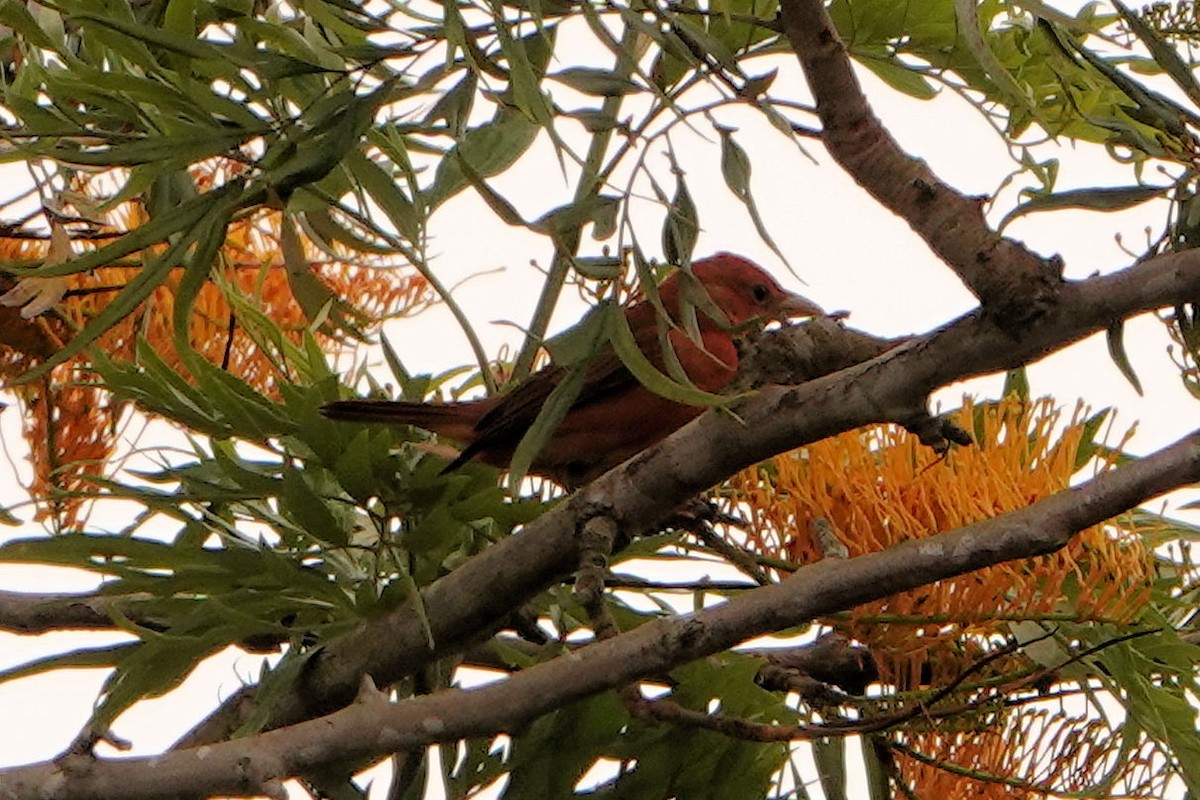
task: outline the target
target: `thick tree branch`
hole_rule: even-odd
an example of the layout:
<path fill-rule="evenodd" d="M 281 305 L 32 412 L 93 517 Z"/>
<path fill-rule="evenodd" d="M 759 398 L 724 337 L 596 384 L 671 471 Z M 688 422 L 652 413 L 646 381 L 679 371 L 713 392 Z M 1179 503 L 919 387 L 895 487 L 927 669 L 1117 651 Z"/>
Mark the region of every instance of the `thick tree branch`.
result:
<path fill-rule="evenodd" d="M 992 315 L 972 313 L 927 336 L 918 337 L 870 361 L 796 387 L 768 386 L 737 409 L 744 424 L 726 414 L 708 413 L 645 452 L 607 473 L 526 527 L 522 533 L 499 542 L 427 588 L 421 596 L 422 614 L 406 607 L 373 620 L 322 649 L 298 687 L 274 706 L 268 727 L 291 724 L 349 703 L 364 672 L 387 685 L 430 661 L 486 640 L 502 627 L 512 608 L 522 604 L 576 568 L 579 557 L 577 525 L 597 503 L 606 503 L 625 534 L 632 537 L 653 529 L 681 503 L 739 470 L 775 454 L 866 424 L 889 421 L 903 423 L 925 413 L 925 399 L 932 390 L 955 380 L 997 372 L 1033 361 L 1082 337 L 1106 330 L 1113 321 L 1200 295 L 1200 250 L 1155 257 L 1115 274 L 1065 284 L 1058 305 L 1018 331 L 999 326 Z M 225 739 L 254 708 L 252 687 L 239 692 L 176 745 L 183 747 Z"/>
<path fill-rule="evenodd" d="M 1002 237 L 988 227 L 979 198 L 966 197 L 937 178 L 923 161 L 905 154 L 874 114 L 859 85 L 846 50 L 821 0 L 783 0 L 779 9 L 784 32 L 801 63 L 823 125 L 823 141 L 833 158 L 866 190 L 884 206 L 903 218 L 958 275 L 986 308 L 1014 326 L 1045 311 L 1054 301 L 1062 277 L 1059 263 L 1041 258 L 1014 240 Z"/>
<path fill-rule="evenodd" d="M 544 714 L 576 699 L 667 671 L 683 663 L 730 648 L 748 638 L 789 627 L 898 592 L 1005 561 L 1048 553 L 1064 546 L 1074 534 L 1171 489 L 1200 479 L 1200 431 L 1172 446 L 1020 510 L 999 517 L 853 559 L 829 559 L 804 567 L 780 584 L 758 588 L 715 608 L 658 620 L 476 690 L 452 690 L 393 703 L 372 689 L 360 692 L 359 701 L 325 717 L 243 739 L 145 758 L 100 760 L 78 754 L 56 762 L 0 771 L 0 799 L 136 798 L 259 793 L 289 777 L 327 765 L 375 757 L 424 745 L 518 730 Z"/>

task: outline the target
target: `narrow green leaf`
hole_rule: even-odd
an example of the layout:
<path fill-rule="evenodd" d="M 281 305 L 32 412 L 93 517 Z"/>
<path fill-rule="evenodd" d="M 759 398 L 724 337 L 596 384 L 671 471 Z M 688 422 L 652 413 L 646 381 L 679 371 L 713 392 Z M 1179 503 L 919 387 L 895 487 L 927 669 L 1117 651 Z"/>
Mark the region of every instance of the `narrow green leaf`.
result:
<path fill-rule="evenodd" d="M 1109 417 L 1111 409 L 1105 408 L 1090 417 L 1083 423 L 1082 435 L 1075 456 L 1075 469 L 1082 469 L 1099 449 L 1096 440 L 1097 433 Z"/>
<path fill-rule="evenodd" d="M 1142 387 L 1129 359 L 1123 343 L 1123 337 L 1124 321 L 1118 321 L 1109 327 L 1106 334 L 1109 354 L 1112 359 L 1124 377 L 1128 380 L 1139 396 L 1143 395 Z"/>
<path fill-rule="evenodd" d="M 306 255 L 293 217 L 285 212 L 281 217 L 280 249 L 284 262 L 289 289 L 310 324 L 326 312 L 329 307 L 338 300 L 326 284 L 315 275 Z"/>
<path fill-rule="evenodd" d="M 1006 105 L 1020 108 L 1032 119 L 1041 122 L 1041 116 L 1030 96 L 1030 92 L 1017 81 L 997 56 L 990 43 L 990 32 L 981 23 L 978 3 L 974 0 L 954 0 L 954 10 L 960 36 L 973 58 L 990 80 Z"/>
<path fill-rule="evenodd" d="M 611 303 L 605 302 L 588 311 L 579 322 L 560 333 L 544 341 L 542 345 L 556 366 L 570 366 L 586 360 L 594 353 L 604 333 L 606 316 Z"/>
<path fill-rule="evenodd" d="M 271 164 L 262 174 L 261 180 L 285 198 L 298 188 L 319 181 L 331 172 L 351 152 L 357 152 L 358 142 L 370 124 L 376 107 L 386 101 L 390 94 L 392 82 L 384 83 L 368 95 L 356 96 L 347 91 L 343 102 L 332 103 L 328 108 L 329 116 L 317 118 L 318 122 L 328 123 L 328 129 L 320 129 L 299 141 L 286 141 L 281 145 L 283 154 L 279 162 Z"/>
<path fill-rule="evenodd" d="M 493 212 L 503 221 L 507 224 L 516 227 L 526 227 L 527 224 L 517 209 L 505 198 L 490 187 L 484 178 L 477 173 L 466 159 L 462 157 L 461 151 L 455 150 L 447 158 L 455 158 L 462 174 Z"/>
<path fill-rule="evenodd" d="M 729 189 L 743 203 L 760 238 L 784 263 L 792 273 L 796 274 L 790 263 L 776 244 L 763 223 L 751 190 L 751 165 L 749 157 L 745 151 L 733 138 L 734 129 L 718 127 L 718 132 L 721 138 L 721 164 L 722 174 Z"/>
<path fill-rule="evenodd" d="M 895 58 L 884 54 L 877 55 L 873 53 L 853 52 L 855 60 L 873 73 L 890 87 L 911 97 L 922 100 L 928 100 L 937 96 L 937 89 L 919 72 L 906 66 Z"/>
<path fill-rule="evenodd" d="M 718 131 L 721 141 L 721 167 L 722 175 L 728 188 L 739 199 L 745 202 L 751 193 L 750 187 L 751 165 L 749 157 L 745 151 L 733 138 L 734 129 L 720 127 Z"/>
<path fill-rule="evenodd" d="M 176 351 L 185 362 L 190 361 L 194 353 L 190 335 L 191 315 L 195 302 L 204 284 L 208 282 L 212 268 L 226 242 L 227 231 L 236 207 L 235 197 L 231 196 L 227 202 L 218 203 L 210 213 L 187 236 L 196 243 L 177 286 L 173 312 L 174 339 Z"/>
<path fill-rule="evenodd" d="M 401 394 L 404 399 L 415 400 L 424 400 L 424 393 L 415 397 L 409 395 L 409 388 L 413 381 L 412 375 L 404 365 L 393 345 L 385 333 L 380 333 L 380 342 L 384 355 L 385 361 L 401 390 Z"/>
<path fill-rule="evenodd" d="M 11 526 L 19 526 L 23 524 L 23 521 L 14 515 L 8 507 L 0 506 L 0 524 Z"/>
<path fill-rule="evenodd" d="M 812 744 L 814 759 L 816 763 L 820 785 L 826 798 L 830 800 L 847 800 L 847 792 L 845 758 L 846 738 L 841 738 L 815 739 Z"/>
<path fill-rule="evenodd" d="M 601 194 L 587 196 L 577 201 L 555 208 L 529 225 L 532 230 L 553 236 L 566 234 L 579 229 L 589 223 L 594 223 L 599 228 L 604 226 L 607 221 L 614 219 L 620 207 L 620 198 L 614 196 Z"/>
<path fill-rule="evenodd" d="M 107 265 L 151 246 L 165 241 L 174 234 L 191 227 L 199 220 L 209 214 L 217 203 L 242 190 L 242 183 L 236 181 L 212 191 L 205 193 L 159 217 L 153 218 L 122 236 L 110 244 L 62 263 L 30 270 L 23 273 L 43 277 L 54 277 L 75 274 Z M 252 196 L 245 199 L 246 204 L 257 202 L 259 198 Z"/>
<path fill-rule="evenodd" d="M 211 63 L 225 63 L 231 60 L 230 47 L 215 44 L 189 36 L 185 37 L 164 29 L 138 23 L 132 17 L 120 18 L 114 15 L 103 15 L 76 9 L 71 12 L 72 19 L 93 23 L 114 30 L 132 39 L 161 50 L 175 53 Z"/>
<path fill-rule="evenodd" d="M 94 648 L 81 648 L 41 658 L 12 667 L 0 671 L 0 683 L 41 674 L 60 669 L 112 668 L 119 663 L 123 655 L 138 646 L 138 642 L 125 642 L 117 644 Z"/>
<path fill-rule="evenodd" d="M 697 50 L 704 53 L 726 70 L 735 75 L 741 75 L 741 69 L 737 59 L 733 52 L 727 44 L 711 34 L 704 26 L 686 16 L 677 15 L 672 18 L 674 31 L 679 37 L 690 44 L 689 50 L 693 52 Z"/>
<path fill-rule="evenodd" d="M 167 249 L 144 265 L 129 283 L 61 349 L 41 364 L 18 377 L 15 382 L 22 383 L 35 379 L 72 357 L 137 308 L 182 260 L 193 243 L 191 235 L 186 234 L 172 243 Z M 240 185 L 231 184 L 202 196 L 209 201 L 200 207 L 220 218 L 241 203 Z M 122 238 L 134 237 L 140 228 Z M 71 263 L 86 261 L 85 256 Z M 192 225 L 199 220 L 191 219 Z"/>
<path fill-rule="evenodd" d="M 539 411 L 534 421 L 519 443 L 509 464 L 508 485 L 511 496 L 519 495 L 519 487 L 534 460 L 568 412 L 578 396 L 586 374 L 587 362 L 583 361 L 573 366 L 553 390 Z"/>
<path fill-rule="evenodd" d="M 677 175 L 676 192 L 669 205 L 662 232 L 662 245 L 664 256 L 668 263 L 676 264 L 690 263 L 700 230 L 697 207 L 687 187 L 684 175 L 680 171 Z"/>
<path fill-rule="evenodd" d="M 228 643 L 211 634 L 203 637 L 187 636 L 156 636 L 146 639 L 125 653 L 117 669 L 105 683 L 102 696 L 92 716 L 90 725 L 97 731 L 107 730 L 118 716 L 141 699 L 161 696 L 178 687 L 202 660 Z"/>
<path fill-rule="evenodd" d="M 345 163 L 353 177 L 378 205 L 401 236 L 415 245 L 419 243 L 424 226 L 424 221 L 417 204 L 403 193 L 393 176 L 359 150 L 353 149 L 346 154 Z"/>
<path fill-rule="evenodd" d="M 302 215 L 305 231 L 309 239 L 320 246 L 327 252 L 331 252 L 333 243 L 341 243 L 356 253 L 369 254 L 394 254 L 394 248 L 385 246 L 376 241 L 372 241 L 338 221 L 334 216 L 329 205 L 321 207 L 304 211 Z"/>
<path fill-rule="evenodd" d="M 292 520 L 316 540 L 331 543 L 338 546 L 345 546 L 348 542 L 347 532 L 333 515 L 323 499 L 312 489 L 302 472 L 289 468 L 284 471 L 280 494 L 281 508 Z"/>
<path fill-rule="evenodd" d="M 610 70 L 582 67 L 570 67 L 547 76 L 579 92 L 594 96 L 617 97 L 641 91 L 640 87 L 626 76 L 618 74 Z"/>
<path fill-rule="evenodd" d="M 468 71 L 464 77 L 442 95 L 425 116 L 424 123 L 430 125 L 439 120 L 444 121 L 452 136 L 459 138 L 464 134 L 474 103 L 479 76 L 473 71 Z"/>
<path fill-rule="evenodd" d="M 1123 210 L 1163 196 L 1172 187 L 1129 186 L 1125 187 L 1091 187 L 1052 193 L 1038 194 L 1014 208 L 1000 222 L 998 229 L 1002 231 L 1009 223 L 1027 214 L 1073 208 L 1105 212 Z"/>
<path fill-rule="evenodd" d="M 863 738 L 862 747 L 866 778 L 870 800 L 890 800 L 893 796 L 889 779 L 890 770 L 883 762 L 880 756 L 880 750 L 886 748 L 886 738 L 879 734 L 869 734 Z"/>
<path fill-rule="evenodd" d="M 659 371 L 641 350 L 620 307 L 611 305 L 605 315 L 607 319 L 606 331 L 616 353 L 624 365 L 637 379 L 640 383 L 659 395 L 676 402 L 703 407 L 717 407 L 727 405 L 732 398 L 707 392 L 676 382 Z"/>
<path fill-rule="evenodd" d="M 1073 37 L 1060 32 L 1050 21 L 1039 17 L 1037 21 L 1039 29 L 1066 52 L 1077 54 L 1136 104 L 1135 118 L 1172 136 L 1180 138 L 1188 136 L 1187 125 L 1200 123 L 1200 116 L 1158 92 L 1147 88 L 1121 71 L 1114 65 L 1083 45 Z M 1091 123 L 1101 125 L 1100 119 L 1088 118 Z M 1117 120 L 1110 120 L 1111 125 L 1116 126 Z"/>
<path fill-rule="evenodd" d="M 33 46 L 47 50 L 59 52 L 61 48 L 46 33 L 31 14 L 27 3 L 14 0 L 3 0 L 0 4 L 0 24 L 10 28 L 21 36 L 26 41 Z"/>

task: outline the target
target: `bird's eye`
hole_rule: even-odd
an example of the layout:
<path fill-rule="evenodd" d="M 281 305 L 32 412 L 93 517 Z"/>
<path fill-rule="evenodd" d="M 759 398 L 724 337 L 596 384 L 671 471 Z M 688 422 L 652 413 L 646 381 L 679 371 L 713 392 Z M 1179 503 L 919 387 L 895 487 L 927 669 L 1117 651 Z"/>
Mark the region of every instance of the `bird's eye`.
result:
<path fill-rule="evenodd" d="M 751 290 L 753 298 L 757 303 L 763 303 L 767 301 L 770 293 L 768 287 L 764 284 L 755 284 Z"/>

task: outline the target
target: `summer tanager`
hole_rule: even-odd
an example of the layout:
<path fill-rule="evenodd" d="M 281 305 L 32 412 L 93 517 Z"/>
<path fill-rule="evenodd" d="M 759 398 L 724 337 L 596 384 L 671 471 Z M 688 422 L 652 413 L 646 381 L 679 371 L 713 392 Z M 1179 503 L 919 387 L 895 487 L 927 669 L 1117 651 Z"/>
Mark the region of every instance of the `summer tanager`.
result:
<path fill-rule="evenodd" d="M 547 477 L 571 489 L 581 485 L 662 439 L 700 414 L 704 408 L 671 401 L 646 388 L 628 371 L 610 345 L 605 345 L 588 363 L 577 398 L 530 465 L 529 473 Z M 727 253 L 721 253 L 692 263 L 692 272 L 726 320 L 718 321 L 697 308 L 696 317 L 701 342 L 697 343 L 682 329 L 681 298 L 685 278 L 676 270 L 657 286 L 661 302 L 675 324 L 666 335 L 681 366 L 696 388 L 715 394 L 733 379 L 739 362 L 733 339 L 736 329 L 757 318 L 766 321 L 824 314 L 816 304 L 783 289 L 770 275 L 749 260 Z M 569 372 L 567 366 L 547 366 L 502 395 L 464 402 L 431 403 L 373 400 L 336 401 L 323 406 L 322 413 L 331 418 L 351 421 L 415 425 L 466 445 L 447 470 L 473 459 L 504 468 L 550 394 Z M 658 313 L 650 302 L 643 300 L 627 307 L 624 312 L 638 346 L 656 368 L 667 373 L 662 351 Z"/>

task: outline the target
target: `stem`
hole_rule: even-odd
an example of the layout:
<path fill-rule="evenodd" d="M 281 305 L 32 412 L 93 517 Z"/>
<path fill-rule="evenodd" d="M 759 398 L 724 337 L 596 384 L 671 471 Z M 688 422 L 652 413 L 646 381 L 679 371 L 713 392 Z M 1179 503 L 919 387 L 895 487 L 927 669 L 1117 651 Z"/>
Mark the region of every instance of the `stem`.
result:
<path fill-rule="evenodd" d="M 529 374 L 544 339 L 551 318 L 572 265 L 574 255 L 578 249 L 582 226 L 578 226 L 555 238 L 555 252 L 535 310 L 527 330 L 527 336 L 514 365 L 511 380 L 518 381 Z M 603 158 L 612 137 L 613 128 L 593 133 L 574 198 L 577 203 L 593 194 L 602 183 Z M 600 109 L 604 115 L 615 118 L 620 110 L 623 98 L 619 96 L 605 98 Z M 637 34 L 628 26 L 624 26 L 620 45 L 626 50 L 632 50 Z M 630 58 L 617 58 L 613 74 L 627 78 L 630 73 Z"/>

